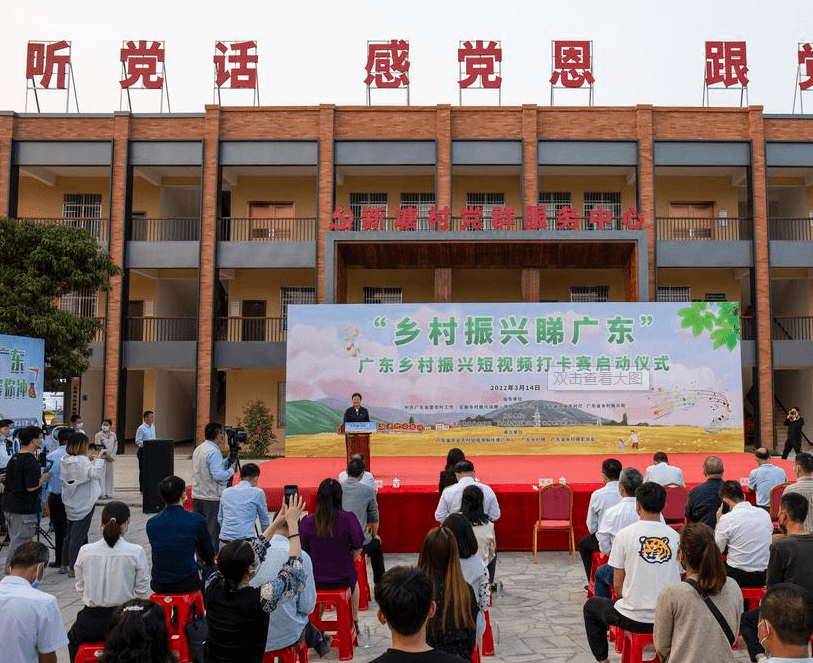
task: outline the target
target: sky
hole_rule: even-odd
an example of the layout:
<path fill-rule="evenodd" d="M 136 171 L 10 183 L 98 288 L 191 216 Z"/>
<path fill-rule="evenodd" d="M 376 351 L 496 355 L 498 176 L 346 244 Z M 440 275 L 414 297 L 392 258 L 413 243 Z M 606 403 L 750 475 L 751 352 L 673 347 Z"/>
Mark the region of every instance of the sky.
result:
<path fill-rule="evenodd" d="M 0 27 L 0 110 L 25 111 L 25 58 L 27 41 L 67 39 L 73 42 L 72 58 L 80 112 L 109 113 L 120 109 L 120 50 L 123 40 L 165 40 L 169 94 L 172 112 L 203 112 L 205 104 L 213 102 L 213 53 L 215 40 L 258 40 L 260 100 L 263 105 L 365 105 L 366 41 L 397 38 L 410 41 L 411 105 L 459 104 L 457 50 L 460 39 L 496 39 L 502 41 L 502 105 L 550 104 L 551 41 L 555 39 L 593 40 L 596 106 L 699 106 L 702 102 L 705 40 L 746 40 L 748 52 L 750 105 L 762 105 L 767 113 L 791 113 L 796 79 L 798 42 L 813 41 L 813 2 L 809 0 L 684 0 L 679 2 L 628 0 L 581 0 L 574 2 L 543 0 L 412 0 L 406 3 L 383 0 L 303 0 L 299 2 L 232 0 L 225 2 L 178 0 L 142 0 L 126 3 L 95 0 L 42 0 L 17 5 L 13 15 L 8 1 Z M 133 96 L 133 111 L 158 112 L 160 99 L 152 92 Z M 586 105 L 584 92 L 557 92 L 555 105 Z M 41 98 L 42 111 L 64 111 L 65 97 L 53 92 Z M 721 91 L 712 94 L 711 105 L 739 105 L 739 93 Z M 496 104 L 495 95 L 471 91 L 463 100 L 464 105 Z M 405 104 L 404 94 L 374 93 L 373 104 Z M 251 105 L 251 97 L 242 90 L 223 97 L 223 105 Z M 805 98 L 813 109 L 813 87 Z"/>

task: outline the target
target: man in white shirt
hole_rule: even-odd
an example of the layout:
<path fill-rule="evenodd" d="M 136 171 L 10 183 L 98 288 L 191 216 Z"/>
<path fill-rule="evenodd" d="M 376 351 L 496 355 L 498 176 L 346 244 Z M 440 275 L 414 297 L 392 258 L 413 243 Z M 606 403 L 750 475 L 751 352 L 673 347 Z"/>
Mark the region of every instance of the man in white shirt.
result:
<path fill-rule="evenodd" d="M 220 531 L 219 535 L 221 548 L 233 540 L 242 539 L 248 540 L 256 537 L 255 523 L 259 518 L 261 531 L 264 531 L 270 524 L 265 492 L 257 486 L 260 475 L 260 468 L 254 463 L 247 463 L 241 467 L 240 472 L 241 481 L 238 485 L 225 488 L 219 501 L 218 521 L 220 525 Z"/>
<path fill-rule="evenodd" d="M 0 663 L 57 663 L 57 651 L 68 645 L 68 640 L 56 597 L 35 588 L 40 584 L 49 556 L 49 551 L 43 543 L 33 541 L 20 544 L 8 561 L 8 574 L 0 582 L 0 659 Z"/>
<path fill-rule="evenodd" d="M 740 587 L 764 587 L 773 533 L 773 526 L 770 515 L 764 510 L 754 506 L 745 500 L 739 481 L 727 480 L 720 485 L 719 493 L 722 503 L 717 515 L 717 524 L 715 530 L 715 542 L 722 553 L 728 552 L 725 566 L 727 575 L 737 581 Z"/>
<path fill-rule="evenodd" d="M 143 422 L 138 428 L 136 432 L 135 442 L 138 448 L 137 455 L 139 470 L 139 489 L 142 494 L 144 491 L 144 469 L 143 452 L 144 442 L 156 439 L 156 432 L 154 422 L 154 411 L 148 410 L 143 413 Z"/>
<path fill-rule="evenodd" d="M 678 467 L 669 465 L 668 461 L 668 457 L 665 452 L 659 451 L 653 455 L 654 464 L 647 467 L 644 476 L 644 482 L 653 481 L 662 485 L 673 484 L 677 484 L 685 487 L 685 484 L 682 470 Z"/>
<path fill-rule="evenodd" d="M 666 500 L 666 490 L 656 482 L 646 482 L 636 489 L 636 506 L 640 519 L 618 532 L 610 556 L 610 565 L 614 570 L 613 583 L 618 599 L 614 605 L 611 599 L 597 596 L 587 600 L 583 609 L 587 639 L 592 652 L 597 661 L 606 663 L 608 656 L 607 628 L 611 625 L 617 625 L 623 630 L 635 633 L 652 633 L 657 599 L 662 586 L 680 581 L 680 568 L 677 558 L 679 534 L 660 520 Z"/>
<path fill-rule="evenodd" d="M 353 454 L 349 457 L 348 462 L 356 460 L 361 462 L 365 469 L 359 483 L 370 486 L 372 488 L 377 492 L 377 486 L 375 482 L 374 475 L 370 472 L 366 470 L 366 462 L 364 454 L 359 453 Z M 338 476 L 338 481 L 343 484 L 349 476 L 346 470 L 342 470 Z"/>
<path fill-rule="evenodd" d="M 756 505 L 766 510 L 770 511 L 770 492 L 774 487 L 787 481 L 787 478 L 784 470 L 772 464 L 770 452 L 765 448 L 760 448 L 755 451 L 754 455 L 758 467 L 751 471 L 749 475 L 748 487 L 756 492 Z"/>
<path fill-rule="evenodd" d="M 785 493 L 798 493 L 807 498 L 809 504 L 813 507 L 813 455 L 806 452 L 801 452 L 796 455 L 793 472 L 797 479 L 796 482 L 786 487 Z M 805 529 L 810 532 L 813 532 L 813 508 L 809 508 L 805 523 Z"/>
<path fill-rule="evenodd" d="M 461 505 L 463 491 L 467 486 L 476 484 L 483 491 L 484 501 L 484 512 L 493 521 L 498 520 L 501 514 L 495 493 L 488 485 L 478 482 L 474 476 L 474 464 L 468 460 L 461 460 L 455 467 L 455 472 L 457 483 L 447 487 L 442 494 L 434 518 L 441 524 L 449 514 L 459 512 Z"/>
<path fill-rule="evenodd" d="M 215 422 L 210 422 L 204 428 L 205 440 L 196 447 L 192 456 L 192 493 L 193 511 L 201 514 L 206 519 L 207 527 L 212 539 L 214 549 L 219 550 L 220 526 L 218 517 L 221 495 L 236 472 L 233 466 L 229 466 L 229 459 L 222 456 L 223 433 L 222 426 Z"/>
<path fill-rule="evenodd" d="M 578 543 L 579 552 L 582 559 L 586 574 L 589 583 L 592 562 L 592 556 L 594 552 L 599 552 L 599 546 L 596 534 L 603 515 L 606 510 L 619 502 L 622 498 L 618 488 L 618 479 L 623 466 L 617 459 L 609 458 L 602 462 L 602 479 L 605 485 L 592 493 L 588 509 L 586 523 L 589 534 L 581 538 Z"/>

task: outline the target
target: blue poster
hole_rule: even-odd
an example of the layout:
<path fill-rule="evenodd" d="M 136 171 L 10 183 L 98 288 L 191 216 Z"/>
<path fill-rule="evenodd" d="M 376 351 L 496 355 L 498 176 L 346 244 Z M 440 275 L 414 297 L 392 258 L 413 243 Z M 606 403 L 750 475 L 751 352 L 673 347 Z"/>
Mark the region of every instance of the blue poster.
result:
<path fill-rule="evenodd" d="M 39 426 L 42 421 L 44 381 L 44 339 L 0 334 L 0 418 L 10 419 L 14 421 L 14 427 L 34 425 Z"/>

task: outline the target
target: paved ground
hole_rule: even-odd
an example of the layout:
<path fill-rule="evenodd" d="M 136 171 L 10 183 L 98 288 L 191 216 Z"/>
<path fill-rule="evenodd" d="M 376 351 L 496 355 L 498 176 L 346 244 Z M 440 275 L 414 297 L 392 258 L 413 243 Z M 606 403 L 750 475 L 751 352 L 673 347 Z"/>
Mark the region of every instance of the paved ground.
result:
<path fill-rule="evenodd" d="M 494 597 L 491 619 L 495 642 L 496 656 L 483 662 L 506 662 L 588 663 L 594 660 L 587 645 L 582 616 L 584 575 L 580 562 L 575 565 L 567 552 L 540 552 L 538 564 L 534 564 L 529 552 L 501 552 L 496 572 L 503 583 L 504 595 Z M 135 456 L 127 454 L 116 462 L 116 497 L 128 503 L 132 511 L 132 522 L 127 537 L 129 541 L 143 545 L 149 558 L 149 545 L 145 532 L 145 522 L 151 516 L 141 513 L 140 495 L 137 490 L 137 464 Z M 388 629 L 377 622 L 373 603 L 369 611 L 360 613 L 360 624 L 364 646 L 356 649 L 355 661 L 365 663 L 382 653 L 390 643 Z M 72 581 L 48 568 L 41 589 L 58 597 L 66 629 L 71 627 L 82 604 Z M 175 473 L 189 482 L 191 472 L 190 449 L 175 456 Z M 417 554 L 394 554 L 385 556 L 385 565 L 416 564 Z M 91 528 L 90 541 L 98 540 L 100 533 L 98 524 Z M 68 663 L 67 648 L 59 652 L 58 663 Z M 748 661 L 747 655 L 741 650 L 735 654 L 738 661 Z M 338 660 L 335 648 L 324 660 Z M 620 656 L 611 652 L 611 660 L 620 662 Z M 100 523 L 100 509 L 96 509 L 95 522 Z M 0 564 L 5 562 L 5 549 L 0 554 Z M 311 661 L 319 660 L 315 652 L 311 651 Z"/>

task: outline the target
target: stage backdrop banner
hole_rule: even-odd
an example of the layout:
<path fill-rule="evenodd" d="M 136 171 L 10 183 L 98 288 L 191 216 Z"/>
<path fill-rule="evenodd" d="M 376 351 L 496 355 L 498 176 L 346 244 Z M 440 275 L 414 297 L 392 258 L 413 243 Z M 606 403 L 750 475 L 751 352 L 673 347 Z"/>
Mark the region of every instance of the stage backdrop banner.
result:
<path fill-rule="evenodd" d="M 720 452 L 743 450 L 742 377 L 738 303 L 621 303 L 556 303 L 344 305 L 291 305 L 288 309 L 286 408 L 286 456 L 343 456 L 345 439 L 336 431 L 353 392 L 360 392 L 378 431 L 371 435 L 371 455 L 444 455 L 450 447 L 460 446 L 469 454 L 597 453 Z"/>
<path fill-rule="evenodd" d="M 5 418 L 13 420 L 15 427 L 42 424 L 44 380 L 44 339 L 0 334 L 0 419 Z"/>

